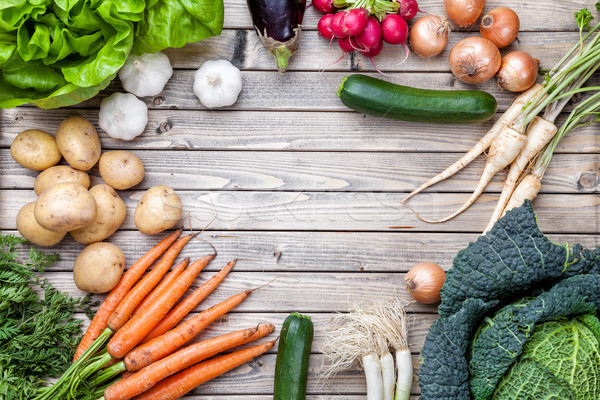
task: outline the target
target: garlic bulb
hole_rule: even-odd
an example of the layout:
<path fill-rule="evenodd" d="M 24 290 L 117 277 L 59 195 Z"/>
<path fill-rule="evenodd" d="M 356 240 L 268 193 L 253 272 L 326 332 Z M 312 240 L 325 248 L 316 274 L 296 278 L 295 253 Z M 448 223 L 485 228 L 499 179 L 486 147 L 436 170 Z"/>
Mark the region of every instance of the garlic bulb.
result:
<path fill-rule="evenodd" d="M 158 95 L 164 88 L 167 82 L 173 74 L 173 70 L 167 55 L 161 52 L 152 54 L 148 53 L 137 56 L 133 54 L 129 55 L 124 64 L 118 72 L 118 76 L 124 89 L 129 92 L 141 97 Z"/>
<path fill-rule="evenodd" d="M 98 125 L 103 130 L 112 138 L 126 140 L 131 140 L 143 133 L 148 120 L 148 109 L 145 103 L 130 93 L 115 93 L 102 100 L 100 107 Z"/>
<path fill-rule="evenodd" d="M 193 88 L 194 92 L 204 106 L 210 108 L 228 106 L 235 103 L 242 88 L 242 75 L 239 69 L 226 60 L 210 60 L 204 62 L 200 69 L 196 70 Z"/>

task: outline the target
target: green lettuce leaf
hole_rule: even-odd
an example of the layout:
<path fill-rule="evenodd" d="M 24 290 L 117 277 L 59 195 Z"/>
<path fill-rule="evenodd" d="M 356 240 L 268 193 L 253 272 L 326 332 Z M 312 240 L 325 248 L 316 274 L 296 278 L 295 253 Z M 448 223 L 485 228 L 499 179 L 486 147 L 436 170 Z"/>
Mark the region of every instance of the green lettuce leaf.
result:
<path fill-rule="evenodd" d="M 0 107 L 9 108 L 28 102 L 45 107 L 63 106 L 78 103 L 95 95 L 113 79 L 131 51 L 133 40 L 134 23 L 142 20 L 145 7 L 145 0 L 36 0 L 22 1 L 12 0 L 0 6 Z"/>
<path fill-rule="evenodd" d="M 169 47 L 181 47 L 190 42 L 196 42 L 214 36 L 220 35 L 222 29 L 224 17 L 224 5 L 222 0 L 149 0 L 145 14 L 144 23 L 138 25 L 133 50 L 134 54 L 153 53 Z"/>

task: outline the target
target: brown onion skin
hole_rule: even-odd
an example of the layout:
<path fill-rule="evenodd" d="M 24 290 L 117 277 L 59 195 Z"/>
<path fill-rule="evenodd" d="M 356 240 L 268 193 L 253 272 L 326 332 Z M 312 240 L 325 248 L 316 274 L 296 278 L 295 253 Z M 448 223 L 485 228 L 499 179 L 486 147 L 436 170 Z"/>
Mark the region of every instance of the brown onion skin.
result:
<path fill-rule="evenodd" d="M 412 297 L 418 302 L 424 304 L 432 304 L 441 301 L 441 290 L 446 278 L 446 273 L 439 265 L 428 262 L 423 262 L 414 265 L 405 277 L 406 287 Z"/>
<path fill-rule="evenodd" d="M 520 27 L 520 21 L 518 16 L 512 9 L 505 7 L 498 7 L 487 13 L 482 19 L 480 27 L 480 32 L 481 36 L 493 42 L 499 49 L 507 46 L 517 38 Z"/>
<path fill-rule="evenodd" d="M 409 39 L 412 50 L 421 57 L 425 58 L 432 57 L 439 54 L 443 51 L 447 44 L 450 27 L 447 19 L 433 15 L 428 15 L 417 20 L 410 30 Z"/>
<path fill-rule="evenodd" d="M 514 51 L 507 54 L 503 57 L 500 69 L 497 74 L 497 78 L 499 86 L 504 89 L 513 92 L 521 92 L 530 88 L 536 81 L 538 74 L 539 60 L 534 58 L 527 53 L 520 51 Z"/>
<path fill-rule="evenodd" d="M 451 69 L 456 78 L 468 84 L 479 84 L 485 82 L 496 74 L 500 68 L 501 62 L 501 56 L 499 51 L 495 44 L 487 39 L 479 37 L 467 37 L 456 44 L 451 51 L 449 57 L 449 61 Z"/>
<path fill-rule="evenodd" d="M 482 14 L 485 7 L 485 0 L 444 0 L 444 4 L 447 16 L 451 19 L 450 20 L 461 28 L 469 27 L 474 25 Z"/>

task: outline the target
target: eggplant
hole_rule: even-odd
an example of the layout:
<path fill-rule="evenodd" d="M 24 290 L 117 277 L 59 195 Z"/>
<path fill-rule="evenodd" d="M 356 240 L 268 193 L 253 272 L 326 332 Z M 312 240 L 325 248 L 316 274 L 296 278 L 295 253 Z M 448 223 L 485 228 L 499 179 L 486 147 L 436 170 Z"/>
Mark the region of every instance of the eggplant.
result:
<path fill-rule="evenodd" d="M 286 71 L 288 60 L 298 49 L 301 33 L 301 26 L 303 17 L 306 7 L 306 0 L 247 0 L 247 2 L 257 34 L 265 49 L 275 58 L 278 70 L 282 73 Z"/>

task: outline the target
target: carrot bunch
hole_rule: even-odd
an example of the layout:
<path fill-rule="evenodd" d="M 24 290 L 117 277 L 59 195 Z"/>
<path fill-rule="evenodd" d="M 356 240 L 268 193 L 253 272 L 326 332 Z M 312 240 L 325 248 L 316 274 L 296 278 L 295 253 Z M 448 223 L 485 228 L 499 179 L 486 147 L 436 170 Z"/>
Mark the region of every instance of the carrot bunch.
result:
<path fill-rule="evenodd" d="M 216 255 L 216 251 L 191 263 L 186 258 L 167 274 L 182 249 L 195 235 L 187 235 L 180 238 L 181 230 L 177 230 L 159 242 L 126 271 L 117 285 L 108 295 L 97 311 L 78 347 L 72 365 L 55 384 L 41 389 L 35 400 L 77 398 L 82 389 L 89 396 L 110 400 L 137 398 L 177 399 L 197 386 L 263 353 L 272 347 L 276 341 L 268 342 L 213 359 L 208 359 L 224 351 L 268 335 L 274 330 L 273 325 L 260 325 L 209 339 L 181 348 L 211 323 L 235 307 L 254 291 L 246 290 L 200 313 L 182 324 L 176 325 L 219 285 L 233 268 L 237 260 L 231 261 L 220 271 L 176 305 L 190 287 L 199 273 Z M 143 273 L 164 253 L 162 259 L 142 278 Z"/>

